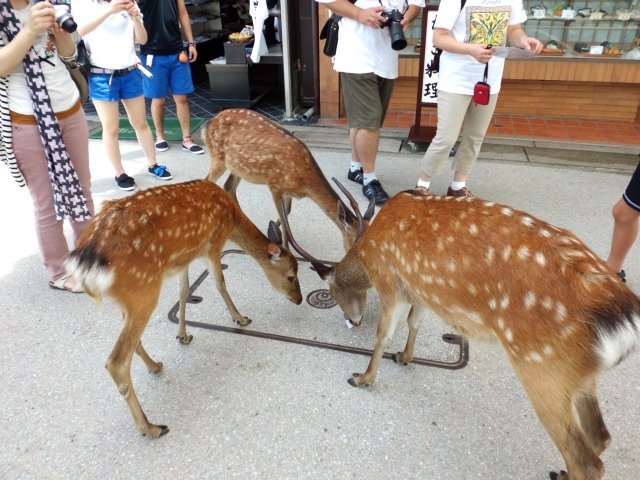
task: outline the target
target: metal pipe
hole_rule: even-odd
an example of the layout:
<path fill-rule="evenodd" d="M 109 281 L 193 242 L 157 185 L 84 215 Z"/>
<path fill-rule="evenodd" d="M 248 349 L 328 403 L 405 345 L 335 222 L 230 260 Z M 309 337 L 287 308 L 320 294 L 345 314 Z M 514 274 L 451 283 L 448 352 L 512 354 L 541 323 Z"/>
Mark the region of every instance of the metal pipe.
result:
<path fill-rule="evenodd" d="M 310 108 L 301 115 L 301 119 L 304 121 L 306 121 L 310 119 L 313 115 L 315 110 L 315 106 Z"/>
<path fill-rule="evenodd" d="M 280 0 L 281 22 L 281 36 L 283 56 L 283 74 L 285 101 L 285 119 L 289 119 L 293 118 L 292 85 L 291 76 L 292 70 L 290 48 L 290 45 L 288 10 L 287 0 Z"/>

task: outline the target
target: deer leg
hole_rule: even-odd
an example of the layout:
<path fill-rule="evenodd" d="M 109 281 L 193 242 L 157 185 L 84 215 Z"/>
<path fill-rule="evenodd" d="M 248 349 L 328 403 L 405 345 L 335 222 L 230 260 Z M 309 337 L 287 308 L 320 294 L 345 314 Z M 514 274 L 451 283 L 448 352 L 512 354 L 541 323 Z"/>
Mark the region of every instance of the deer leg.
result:
<path fill-rule="evenodd" d="M 230 173 L 223 187 L 226 192 L 237 202 L 237 197 L 236 192 L 239 184 L 241 180 L 241 178 L 234 175 L 234 174 Z"/>
<path fill-rule="evenodd" d="M 409 329 L 406 346 L 404 351 L 393 355 L 393 360 L 397 363 L 405 365 L 411 362 L 414 356 L 414 350 L 416 337 L 422 320 L 426 312 L 424 308 L 414 304 L 411 308 L 407 318 Z"/>
<path fill-rule="evenodd" d="M 136 354 L 143 360 L 147 367 L 150 373 L 156 373 L 160 371 L 163 366 L 162 362 L 155 362 L 148 354 L 144 348 L 140 340 L 136 349 Z"/>
<path fill-rule="evenodd" d="M 380 362 L 387 344 L 393 336 L 399 318 L 397 306 L 395 302 L 391 304 L 387 303 L 382 303 L 376 338 L 376 342 L 373 353 L 366 371 L 362 374 L 354 373 L 352 378 L 347 381 L 353 386 L 368 386 L 375 382 Z"/>
<path fill-rule="evenodd" d="M 113 379 L 120 393 L 127 403 L 136 425 L 140 432 L 153 438 L 160 437 L 169 431 L 166 425 L 156 425 L 149 422 L 136 396 L 130 373 L 131 363 L 134 351 L 144 351 L 140 344 L 141 337 L 157 301 L 159 294 L 159 287 L 153 295 L 154 299 L 149 299 L 145 302 L 138 298 L 137 303 L 131 302 L 125 309 L 125 321 L 123 329 L 106 363 L 106 367 Z"/>
<path fill-rule="evenodd" d="M 528 394 L 534 408 L 543 425 L 551 437 L 564 459 L 568 472 L 562 472 L 556 478 L 563 480 L 601 480 L 605 470 L 604 465 L 580 426 L 573 410 L 573 397 L 575 392 L 571 391 L 569 376 L 564 376 L 558 371 L 552 372 L 538 364 L 536 366 L 521 363 L 513 365 Z M 553 379 L 553 383 L 549 383 L 549 379 Z"/>
<path fill-rule="evenodd" d="M 214 183 L 223 175 L 226 170 L 226 164 L 224 160 L 222 155 L 212 149 L 210 159 L 211 160 L 209 173 L 207 177 L 208 180 Z"/>
<path fill-rule="evenodd" d="M 216 286 L 225 303 L 234 322 L 239 324 L 241 326 L 247 326 L 253 321 L 247 317 L 242 316 L 236 307 L 228 293 L 222 269 L 219 259 L 219 254 L 216 255 L 210 255 L 211 270 L 216 283 Z"/>
<path fill-rule="evenodd" d="M 177 338 L 179 342 L 186 345 L 190 343 L 193 337 L 192 335 L 187 335 L 186 328 L 186 307 L 189 295 L 189 289 L 188 266 L 179 276 L 179 326 Z"/>
<path fill-rule="evenodd" d="M 579 416 L 582 428 L 595 451 L 599 455 L 608 447 L 611 442 L 611 436 L 604 422 L 597 397 L 597 389 L 595 380 L 592 381 L 588 391 L 577 397 L 574 403 Z"/>

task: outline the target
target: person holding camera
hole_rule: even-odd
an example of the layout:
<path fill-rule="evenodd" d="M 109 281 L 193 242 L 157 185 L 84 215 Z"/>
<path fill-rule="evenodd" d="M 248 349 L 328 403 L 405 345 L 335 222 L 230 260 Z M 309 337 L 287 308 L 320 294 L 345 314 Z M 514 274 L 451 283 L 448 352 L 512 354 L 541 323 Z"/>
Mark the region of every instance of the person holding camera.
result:
<path fill-rule="evenodd" d="M 122 190 L 133 190 L 136 186 L 134 179 L 125 173 L 122 161 L 118 138 L 119 124 L 119 101 L 122 101 L 128 117 L 148 162 L 148 173 L 161 180 L 170 180 L 172 176 L 165 166 L 157 164 L 152 131 L 147 120 L 145 100 L 143 94 L 141 66 L 135 50 L 135 42 L 143 44 L 147 42 L 147 33 L 142 21 L 142 15 L 135 1 L 131 0 L 71 0 L 71 10 L 78 24 L 78 32 L 83 38 L 91 58 L 91 67 L 89 75 L 89 92 L 103 128 L 102 139 L 106 154 L 115 169 L 117 186 Z"/>
<path fill-rule="evenodd" d="M 194 143 L 191 134 L 190 110 L 187 95 L 194 92 L 190 64 L 197 60 L 196 42 L 194 42 L 189 15 L 184 0 L 172 0 L 160 2 L 156 0 L 140 0 L 139 5 L 144 16 L 143 21 L 149 36 L 148 42 L 141 46 L 141 60 L 143 65 L 153 73 L 152 77 L 143 77 L 144 96 L 151 99 L 151 112 L 156 132 L 155 149 L 160 152 L 166 151 L 169 147 L 165 134 L 164 125 L 166 96 L 171 92 L 176 106 L 176 113 L 182 132 L 182 149 L 196 155 L 204 154 L 204 148 Z M 183 34 L 186 41 L 183 46 Z"/>
<path fill-rule="evenodd" d="M 339 72 L 350 131 L 352 154 L 351 166 L 347 175 L 348 179 L 363 185 L 363 194 L 369 199 L 374 199 L 377 205 L 383 205 L 389 198 L 375 172 L 375 163 L 379 145 L 380 131 L 385 117 L 395 80 L 398 76 L 398 50 L 406 46 L 402 33 L 417 16 L 425 5 L 424 0 L 359 0 L 352 2 L 348 0 L 315 0 L 326 5 L 333 13 L 341 16 L 338 41 L 334 62 L 334 69 Z"/>
<path fill-rule="evenodd" d="M 27 0 L 0 0 L 0 160 L 6 164 L 14 180 L 21 186 L 27 186 L 33 202 L 35 226 L 38 243 L 51 288 L 78 293 L 83 291 L 65 271 L 63 263 L 70 250 L 64 231 L 64 219 L 70 220 L 74 244 L 85 230 L 94 212 L 89 163 L 89 132 L 79 93 L 65 65 L 76 59 L 76 49 L 73 37 L 58 24 L 57 18 L 66 27 L 64 12 L 47 1 L 32 3 Z"/>
<path fill-rule="evenodd" d="M 540 41 L 526 35 L 521 25 L 527 19 L 522 0 L 467 0 L 441 0 L 434 25 L 433 46 L 442 50 L 437 91 L 437 131 L 421 162 L 421 174 L 416 187 L 426 193 L 429 189 L 431 178 L 442 170 L 460 133 L 463 124 L 462 138 L 453 162 L 454 178 L 447 192 L 447 196 L 464 197 L 473 195 L 466 187 L 466 182 L 475 163 L 497 103 L 504 67 L 504 59 L 493 54 L 493 47 L 504 46 L 507 40 L 514 46 L 538 54 L 543 47 Z"/>

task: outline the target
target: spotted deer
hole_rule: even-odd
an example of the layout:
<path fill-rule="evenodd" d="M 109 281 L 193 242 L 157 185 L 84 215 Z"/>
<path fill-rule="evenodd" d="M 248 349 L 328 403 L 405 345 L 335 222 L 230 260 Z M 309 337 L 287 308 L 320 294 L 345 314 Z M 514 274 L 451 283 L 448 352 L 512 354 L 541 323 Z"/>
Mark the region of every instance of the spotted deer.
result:
<path fill-rule="evenodd" d="M 328 281 L 331 294 L 349 320 L 359 326 L 364 313 L 368 289 L 375 288 L 380 298 L 380 312 L 375 347 L 367 370 L 348 379 L 352 386 L 368 386 L 375 381 L 381 358 L 399 320 L 400 304 L 411 305 L 407 319 L 409 331 L 405 349 L 394 356 L 396 362 L 405 365 L 413 359 L 415 341 L 420 323 L 428 308 L 465 335 L 497 339 L 503 346 L 541 421 L 564 458 L 568 471 L 552 472 L 552 477 L 567 480 L 597 480 L 603 477 L 605 469 L 599 456 L 610 443 L 611 438 L 601 414 L 596 392 L 596 381 L 600 373 L 616 365 L 632 352 L 640 339 L 640 300 L 603 261 L 571 232 L 553 226 L 522 211 L 478 198 L 461 198 L 424 195 L 416 191 L 406 191 L 393 198 L 380 210 L 372 223 L 340 262 L 333 266 L 323 264 L 304 251 L 293 238 L 288 223 L 284 225 L 292 247 L 311 262 L 321 277 Z"/>
<path fill-rule="evenodd" d="M 321 209 L 339 228 L 343 237 L 343 243 L 346 251 L 353 243 L 358 229 L 358 221 L 349 209 L 342 209 L 346 213 L 342 218 L 338 212 L 338 206 L 342 201 L 326 179 L 312 154 L 306 145 L 287 130 L 266 117 L 248 109 L 228 109 L 221 112 L 209 122 L 203 132 L 203 140 L 210 151 L 211 161 L 208 179 L 215 182 L 228 170 L 230 173 L 223 187 L 235 198 L 238 185 L 242 179 L 255 184 L 266 184 L 270 190 L 275 204 L 280 216 L 290 214 L 292 198 L 310 197 Z M 374 207 L 363 216 L 367 222 L 373 216 Z M 279 206 L 283 199 L 286 206 L 285 213 L 280 212 Z"/>
<path fill-rule="evenodd" d="M 137 427 L 143 435 L 158 437 L 168 433 L 168 426 L 150 423 L 137 399 L 130 374 L 131 362 L 134 351 L 142 358 L 150 372 L 158 372 L 162 367 L 162 363 L 154 361 L 143 348 L 141 339 L 150 317 L 157 304 L 165 277 L 185 272 L 192 261 L 201 257 L 207 259 L 217 287 L 234 320 L 244 326 L 251 321 L 239 313 L 227 292 L 220 262 L 222 248 L 228 240 L 235 242 L 257 261 L 262 268 L 273 287 L 294 303 L 301 304 L 302 296 L 297 276 L 297 262 L 291 253 L 280 246 L 279 230 L 274 223 L 270 229 L 270 239 L 266 238 L 241 210 L 236 202 L 218 186 L 204 179 L 147 189 L 122 199 L 106 202 L 80 239 L 77 247 L 68 257 L 65 266 L 90 296 L 98 301 L 104 296 L 111 296 L 123 311 L 124 327 L 106 363 L 106 367 L 127 403 Z M 179 334 L 187 338 L 183 310 L 181 310 Z M 188 289 L 181 289 L 181 305 L 186 301 Z"/>

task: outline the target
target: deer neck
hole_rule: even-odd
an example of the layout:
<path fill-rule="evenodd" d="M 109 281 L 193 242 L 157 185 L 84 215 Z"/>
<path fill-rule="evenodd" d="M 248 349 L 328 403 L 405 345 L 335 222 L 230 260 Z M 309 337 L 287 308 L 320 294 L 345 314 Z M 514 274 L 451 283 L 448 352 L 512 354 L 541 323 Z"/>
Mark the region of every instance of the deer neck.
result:
<path fill-rule="evenodd" d="M 355 247 L 350 249 L 346 255 L 339 263 L 336 267 L 334 279 L 336 285 L 353 290 L 359 291 L 366 290 L 372 287 L 371 281 L 362 261 L 361 252 Z"/>
<path fill-rule="evenodd" d="M 257 228 L 241 210 L 236 203 L 235 210 L 235 218 L 236 226 L 230 237 L 232 241 L 241 247 L 245 252 L 253 257 L 260 263 L 264 260 L 265 256 L 260 254 L 266 251 L 269 241 L 265 235 Z"/>

